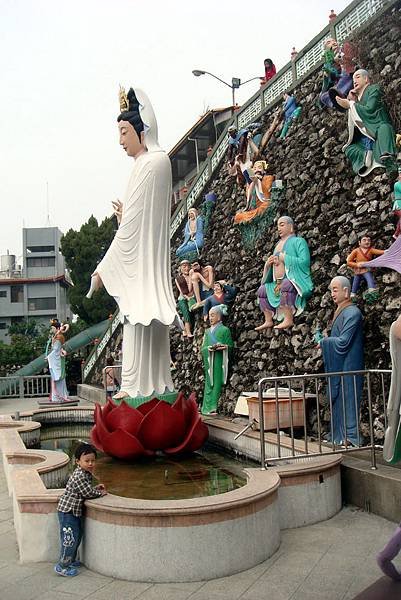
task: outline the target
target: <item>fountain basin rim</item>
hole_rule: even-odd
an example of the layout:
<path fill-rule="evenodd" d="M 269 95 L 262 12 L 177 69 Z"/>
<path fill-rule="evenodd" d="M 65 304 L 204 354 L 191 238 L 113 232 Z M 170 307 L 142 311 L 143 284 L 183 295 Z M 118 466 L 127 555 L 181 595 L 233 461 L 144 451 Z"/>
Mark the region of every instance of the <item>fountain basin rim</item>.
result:
<path fill-rule="evenodd" d="M 262 471 L 258 469 L 244 469 L 248 481 L 241 487 L 231 491 L 220 494 L 176 500 L 153 500 L 130 498 L 109 494 L 99 499 L 87 500 L 85 504 L 88 510 L 95 511 L 99 513 L 106 512 L 110 514 L 155 517 L 164 517 L 173 515 L 194 515 L 202 513 L 221 512 L 228 511 L 235 507 L 247 506 L 256 502 L 271 500 L 280 485 L 280 476 L 274 472 Z"/>

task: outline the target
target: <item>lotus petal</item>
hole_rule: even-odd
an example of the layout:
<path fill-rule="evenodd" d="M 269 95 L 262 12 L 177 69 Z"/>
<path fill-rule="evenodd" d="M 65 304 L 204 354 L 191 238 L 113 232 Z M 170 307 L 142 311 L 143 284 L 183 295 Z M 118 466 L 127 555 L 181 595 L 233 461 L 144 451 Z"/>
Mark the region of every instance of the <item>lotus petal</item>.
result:
<path fill-rule="evenodd" d="M 137 407 L 137 410 L 143 414 L 141 415 L 145 415 L 149 412 L 158 404 L 160 400 L 156 398 L 154 398 Z"/>
<path fill-rule="evenodd" d="M 196 400 L 196 395 L 194 391 L 187 400 L 182 392 L 181 392 L 172 406 L 172 407 L 182 413 L 184 417 L 185 421 L 186 431 L 191 428 L 194 422 L 199 415 L 198 412 L 198 406 Z"/>
<path fill-rule="evenodd" d="M 91 442 L 96 448 L 102 452 L 104 452 L 104 450 L 97 433 L 96 424 L 92 429 L 90 434 L 90 438 Z"/>
<path fill-rule="evenodd" d="M 155 454 L 145 449 L 138 439 L 122 429 L 118 429 L 109 435 L 103 444 L 106 453 L 112 456 L 123 460 L 134 459 L 140 456 L 147 455 L 149 456 Z"/>
<path fill-rule="evenodd" d="M 171 447 L 163 450 L 166 454 L 172 455 L 170 454 L 186 453 L 193 452 L 201 448 L 206 441 L 209 435 L 209 431 L 207 426 L 202 420 L 198 413 L 197 417 L 188 433 L 182 443 L 175 447 Z"/>
<path fill-rule="evenodd" d="M 105 405 L 102 409 L 102 414 L 104 422 L 105 421 L 108 414 L 109 413 L 114 409 L 118 407 L 118 405 L 114 403 L 111 399 L 108 399 Z"/>
<path fill-rule="evenodd" d="M 143 415 L 137 410 L 129 405 L 123 400 L 121 404 L 109 412 L 105 418 L 103 411 L 103 420 L 110 431 L 114 431 L 118 429 L 121 429 L 135 436 L 143 419 Z"/>
<path fill-rule="evenodd" d="M 185 435 L 185 420 L 183 414 L 164 401 L 159 401 L 156 406 L 145 415 L 138 431 L 137 437 L 141 441 L 145 448 L 153 450 L 161 450 L 167 447 L 173 447 L 180 443 Z"/>
<path fill-rule="evenodd" d="M 107 428 L 103 420 L 102 411 L 100 405 L 97 404 L 95 405 L 94 420 L 96 428 L 96 432 L 98 440 L 100 441 L 103 446 L 104 440 L 110 433 Z"/>

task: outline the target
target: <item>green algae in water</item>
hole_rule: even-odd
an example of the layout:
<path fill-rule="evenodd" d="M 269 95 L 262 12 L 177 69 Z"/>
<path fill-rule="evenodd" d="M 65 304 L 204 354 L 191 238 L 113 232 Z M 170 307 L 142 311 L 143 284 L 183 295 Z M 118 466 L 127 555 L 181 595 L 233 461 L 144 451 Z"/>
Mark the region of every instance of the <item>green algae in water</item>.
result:
<path fill-rule="evenodd" d="M 180 458 L 172 458 L 163 455 L 130 463 L 114 459 L 99 452 L 94 474 L 97 481 L 103 483 L 110 493 L 123 497 L 154 500 L 185 499 L 214 495 L 229 492 L 246 484 L 246 476 L 242 469 L 247 464 L 207 449 Z M 81 441 L 88 441 L 91 427 L 79 424 L 76 429 L 70 425 L 43 428 L 41 436 L 41 447 L 45 449 L 65 451 L 72 458 L 76 447 Z M 71 459 L 71 471 L 75 467 Z"/>

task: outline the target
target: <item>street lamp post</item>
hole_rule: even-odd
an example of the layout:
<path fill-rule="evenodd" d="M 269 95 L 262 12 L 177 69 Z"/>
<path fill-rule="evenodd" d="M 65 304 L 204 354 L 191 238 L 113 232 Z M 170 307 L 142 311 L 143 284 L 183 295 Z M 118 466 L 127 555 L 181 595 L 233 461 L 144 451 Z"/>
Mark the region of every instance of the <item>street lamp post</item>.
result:
<path fill-rule="evenodd" d="M 231 84 L 228 83 L 212 73 L 204 70 L 193 70 L 192 72 L 194 76 L 199 77 L 199 76 L 207 74 L 216 79 L 225 85 L 231 88 L 232 92 L 232 100 L 233 112 L 235 105 L 235 90 L 239 88 L 242 85 L 244 85 L 249 82 L 261 78 L 259 77 L 254 77 L 242 82 L 240 78 L 232 77 Z"/>

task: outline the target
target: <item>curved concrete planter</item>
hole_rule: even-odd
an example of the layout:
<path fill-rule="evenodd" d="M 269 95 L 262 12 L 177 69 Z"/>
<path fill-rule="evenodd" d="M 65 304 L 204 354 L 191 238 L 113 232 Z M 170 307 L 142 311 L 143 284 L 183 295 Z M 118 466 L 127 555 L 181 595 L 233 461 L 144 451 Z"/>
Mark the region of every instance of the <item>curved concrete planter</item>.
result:
<path fill-rule="evenodd" d="M 251 568 L 269 558 L 279 548 L 280 540 L 277 494 L 280 480 L 277 473 L 262 472 L 257 469 L 247 469 L 248 483 L 240 489 L 214 496 L 174 501 L 159 501 L 137 500 L 108 495 L 100 500 L 86 502 L 86 532 L 84 562 L 91 569 L 108 576 L 136 581 L 165 582 L 186 582 L 212 579 L 229 575 Z"/>
<path fill-rule="evenodd" d="M 281 465 L 273 469 L 280 475 L 281 482 L 279 492 L 280 529 L 295 528 L 313 524 L 330 518 L 340 511 L 342 504 L 340 467 L 342 459 L 342 455 L 330 455 L 326 457 L 316 457 L 303 462 L 294 460 L 292 464 Z"/>
<path fill-rule="evenodd" d="M 86 537 L 83 549 L 83 560 L 86 566 L 104 575 L 135 581 L 164 582 L 187 582 L 222 577 L 248 569 L 264 561 L 276 551 L 280 543 L 280 530 L 314 523 L 332 517 L 341 508 L 340 468 L 341 455 L 314 458 L 261 471 L 257 469 L 245 469 L 248 480 L 244 487 L 220 495 L 186 500 L 151 501 L 125 498 L 109 494 L 102 498 L 86 502 Z M 37 430 L 38 423 L 24 420 L 17 422 L 8 417 L 0 418 L 0 445 L 10 493 L 14 498 L 14 517 L 21 562 L 40 561 L 56 561 L 59 552 L 57 502 L 63 490 L 46 488 L 65 474 L 69 457 L 60 452 L 26 449 L 20 434 Z M 77 409 L 71 408 L 66 415 L 66 409 L 60 410 L 59 418 L 73 422 L 77 410 L 83 410 L 77 421 L 82 422 L 92 412 L 90 408 Z M 36 411 L 22 417 L 48 421 L 49 415 Z M 49 418 L 53 424 L 58 419 L 55 413 Z"/>

